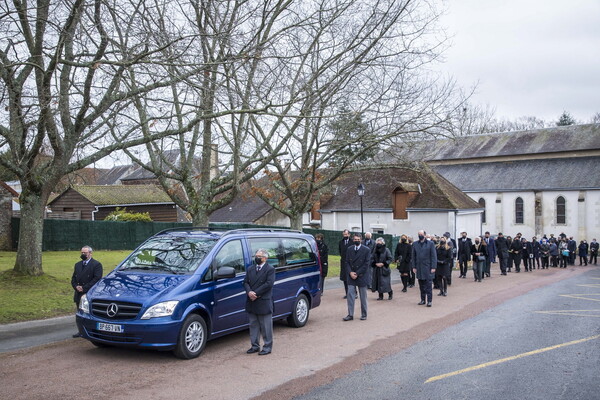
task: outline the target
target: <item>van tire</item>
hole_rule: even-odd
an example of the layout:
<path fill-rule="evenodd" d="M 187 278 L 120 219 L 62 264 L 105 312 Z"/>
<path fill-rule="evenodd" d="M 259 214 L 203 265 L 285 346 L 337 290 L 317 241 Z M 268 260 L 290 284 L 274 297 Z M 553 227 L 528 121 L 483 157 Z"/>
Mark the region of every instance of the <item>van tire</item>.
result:
<path fill-rule="evenodd" d="M 292 314 L 288 316 L 287 320 L 288 324 L 292 327 L 298 328 L 303 327 L 307 323 L 309 316 L 309 312 L 310 306 L 307 298 L 305 294 L 300 294 L 296 299 L 293 307 Z"/>
<path fill-rule="evenodd" d="M 198 357 L 201 353 L 206 345 L 208 333 L 206 323 L 202 317 L 196 314 L 191 314 L 185 319 L 180 331 L 177 344 L 173 352 L 176 357 L 183 359 L 190 359 Z"/>

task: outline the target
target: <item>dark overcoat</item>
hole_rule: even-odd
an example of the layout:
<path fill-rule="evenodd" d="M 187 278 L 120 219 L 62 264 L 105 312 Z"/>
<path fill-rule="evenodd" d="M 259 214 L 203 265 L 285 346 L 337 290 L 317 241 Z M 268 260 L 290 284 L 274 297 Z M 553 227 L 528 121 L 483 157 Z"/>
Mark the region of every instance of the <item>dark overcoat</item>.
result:
<path fill-rule="evenodd" d="M 451 266 L 453 261 L 452 248 L 450 247 L 446 249 L 440 245 L 436 249 L 437 262 L 437 266 L 435 274 L 437 276 L 443 276 L 448 277 L 451 273 Z"/>
<path fill-rule="evenodd" d="M 395 259 L 397 263 L 397 269 L 402 273 L 406 274 L 410 273 L 412 249 L 411 245 L 408 243 L 403 243 L 399 242 L 396 247 L 395 252 Z"/>
<path fill-rule="evenodd" d="M 357 251 L 353 245 L 347 249 L 346 258 L 346 268 L 347 274 L 346 278 L 348 283 L 360 287 L 368 286 L 368 268 L 370 268 L 371 252 L 369 248 L 361 244 Z M 350 272 L 354 272 L 358 275 L 356 279 L 352 279 L 350 276 Z"/>
<path fill-rule="evenodd" d="M 504 237 L 499 237 L 495 239 L 494 243 L 498 256 L 504 258 L 508 258 L 508 247 L 509 247 L 507 239 Z"/>
<path fill-rule="evenodd" d="M 273 312 L 273 300 L 272 295 L 275 278 L 275 268 L 266 263 L 262 266 L 260 271 L 256 271 L 256 265 L 249 266 L 244 279 L 243 284 L 247 294 L 251 291 L 254 291 L 258 297 L 257 299 L 253 301 L 247 296 L 246 300 L 245 309 L 247 312 L 259 315 L 272 314 Z"/>
<path fill-rule="evenodd" d="M 346 268 L 347 265 L 346 260 L 346 256 L 347 250 L 350 245 L 353 245 L 352 240 L 348 239 L 346 244 L 345 239 L 341 239 L 338 244 L 338 248 L 340 256 L 340 280 L 347 281 L 348 272 Z"/>
<path fill-rule="evenodd" d="M 496 256 L 497 256 L 496 252 L 496 248 L 494 239 L 490 237 L 486 239 L 484 236 L 484 242 L 485 240 L 487 246 L 488 254 L 490 260 L 495 260 Z"/>
<path fill-rule="evenodd" d="M 385 246 L 380 253 L 376 248 L 372 254 L 372 260 L 371 265 L 373 268 L 372 287 L 372 291 L 377 291 L 380 293 L 387 293 L 392 291 L 391 282 L 391 272 L 389 268 L 390 264 L 393 259 L 390 250 Z M 383 273 L 384 268 L 387 268 L 387 271 L 390 272 L 386 277 Z M 376 263 L 383 263 L 385 267 L 376 267 Z"/>
<path fill-rule="evenodd" d="M 437 269 L 437 257 L 435 245 L 432 241 L 424 240 L 423 242 L 417 241 L 412 244 L 412 253 L 411 258 L 412 266 L 416 271 L 416 278 L 420 280 L 433 280 L 436 267 Z M 432 274 L 431 270 L 435 270 Z"/>
<path fill-rule="evenodd" d="M 83 261 L 77 262 L 74 267 L 74 272 L 72 276 L 71 283 L 72 286 L 75 291 L 74 296 L 74 302 L 78 305 L 82 295 L 88 292 L 94 284 L 98 282 L 102 278 L 103 270 L 102 264 L 93 258 L 92 257 L 84 268 Z M 84 292 L 78 292 L 75 288 L 78 286 L 82 286 Z"/>

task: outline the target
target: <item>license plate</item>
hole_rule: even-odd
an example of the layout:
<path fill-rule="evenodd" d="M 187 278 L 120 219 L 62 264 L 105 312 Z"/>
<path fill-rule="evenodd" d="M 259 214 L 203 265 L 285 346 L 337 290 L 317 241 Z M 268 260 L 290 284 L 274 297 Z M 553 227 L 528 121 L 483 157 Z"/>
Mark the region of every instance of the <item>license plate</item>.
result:
<path fill-rule="evenodd" d="M 119 333 L 123 333 L 123 326 L 121 325 L 111 324 L 101 323 L 97 323 L 97 329 L 103 331 Z"/>

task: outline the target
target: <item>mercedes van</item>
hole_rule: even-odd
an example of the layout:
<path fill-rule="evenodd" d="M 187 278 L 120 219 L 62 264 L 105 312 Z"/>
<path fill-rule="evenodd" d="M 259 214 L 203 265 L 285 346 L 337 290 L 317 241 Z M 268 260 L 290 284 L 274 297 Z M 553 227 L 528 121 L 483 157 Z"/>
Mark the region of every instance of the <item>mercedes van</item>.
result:
<path fill-rule="evenodd" d="M 307 323 L 310 310 L 320 304 L 320 262 L 314 237 L 297 231 L 268 229 L 244 229 L 218 232 L 192 228 L 179 228 L 160 232 L 146 240 L 121 263 L 82 297 L 76 317 L 79 333 L 97 346 L 123 346 L 173 351 L 177 357 L 188 359 L 199 356 L 208 340 L 248 328 L 248 319 L 245 309 L 246 295 L 243 284 L 246 269 L 252 265 L 255 252 L 264 248 L 269 254 L 268 263 L 276 268 L 276 277 L 273 292 L 274 309 L 273 320 L 286 319 L 291 326 L 302 327 Z"/>

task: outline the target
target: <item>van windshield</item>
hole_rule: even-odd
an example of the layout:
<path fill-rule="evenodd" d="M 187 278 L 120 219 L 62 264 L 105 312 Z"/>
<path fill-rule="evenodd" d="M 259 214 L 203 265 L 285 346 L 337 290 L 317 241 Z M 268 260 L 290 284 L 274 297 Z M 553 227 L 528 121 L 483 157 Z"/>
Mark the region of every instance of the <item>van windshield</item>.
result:
<path fill-rule="evenodd" d="M 211 238 L 201 238 L 174 236 L 163 236 L 150 239 L 131 254 L 124 262 L 119 269 L 119 271 L 132 270 L 137 270 L 168 273 L 175 274 L 188 274 L 193 272 L 199 267 L 200 263 L 216 243 L 217 239 Z"/>

